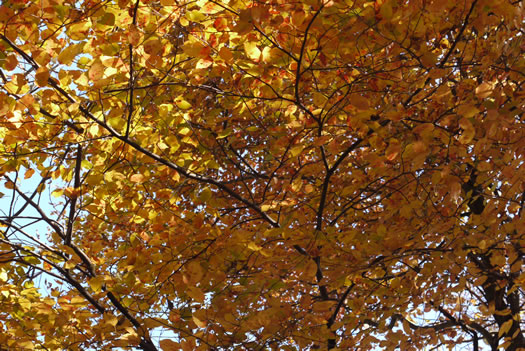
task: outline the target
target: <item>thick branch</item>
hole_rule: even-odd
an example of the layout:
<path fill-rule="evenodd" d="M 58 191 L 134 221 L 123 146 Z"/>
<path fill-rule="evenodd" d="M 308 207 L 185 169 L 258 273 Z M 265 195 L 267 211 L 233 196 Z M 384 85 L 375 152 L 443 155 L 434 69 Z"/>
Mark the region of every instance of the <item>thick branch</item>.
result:
<path fill-rule="evenodd" d="M 305 30 L 304 38 L 301 46 L 299 59 L 298 57 L 297 61 L 296 76 L 294 89 L 296 102 L 303 110 L 306 110 L 302 104 L 299 94 L 299 85 L 301 77 L 301 68 L 305 49 L 308 39 L 308 33 L 313 23 L 323 8 L 322 5 L 315 13 L 312 18 L 309 22 Z"/>
<path fill-rule="evenodd" d="M 474 0 L 471 5 L 469 11 L 466 16 L 462 26 L 456 38 L 443 58 L 439 65 L 440 68 L 444 68 L 443 67 L 451 55 L 454 51 L 462 36 L 468 24 L 469 19 L 471 15 L 478 0 Z"/>
<path fill-rule="evenodd" d="M 130 42 L 129 47 L 129 85 L 128 83 L 129 89 L 128 117 L 127 120 L 126 130 L 125 134 L 126 138 L 129 137 L 130 128 L 134 109 L 133 102 L 134 104 L 134 69 L 133 46 Z M 133 16 L 132 25 L 135 26 L 136 24 L 137 13 L 140 0 L 137 0 L 134 7 L 133 12 Z"/>
<path fill-rule="evenodd" d="M 82 148 L 79 143 L 77 150 L 77 154 L 74 173 L 75 174 L 74 183 L 74 192 L 72 195 L 70 205 L 70 209 L 67 227 L 65 237 L 65 244 L 70 245 L 71 243 L 73 227 L 73 224 L 75 216 L 76 205 L 80 190 L 80 176 L 82 156 Z"/>

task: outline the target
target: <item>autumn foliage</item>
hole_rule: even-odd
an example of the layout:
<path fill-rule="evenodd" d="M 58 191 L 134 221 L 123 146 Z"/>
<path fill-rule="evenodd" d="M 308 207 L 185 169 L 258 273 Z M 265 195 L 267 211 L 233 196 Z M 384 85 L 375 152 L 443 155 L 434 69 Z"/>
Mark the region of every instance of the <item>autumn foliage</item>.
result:
<path fill-rule="evenodd" d="M 3 187 L 0 246 L 0 350 L 32 350 L 137 349 L 145 350 L 294 350 L 317 349 L 364 350 L 417 350 L 462 347 L 472 350 L 525 350 L 523 313 L 525 281 L 525 115 L 524 3 L 513 0 L 304 0 L 241 1 L 237 0 L 4 0 L 0 8 L 0 170 Z"/>

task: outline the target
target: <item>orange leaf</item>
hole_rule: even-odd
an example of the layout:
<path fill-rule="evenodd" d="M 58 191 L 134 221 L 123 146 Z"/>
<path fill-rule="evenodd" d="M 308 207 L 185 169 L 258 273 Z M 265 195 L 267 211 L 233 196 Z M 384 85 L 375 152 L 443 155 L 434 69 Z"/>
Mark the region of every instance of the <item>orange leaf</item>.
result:
<path fill-rule="evenodd" d="M 134 183 L 142 183 L 144 181 L 145 177 L 144 175 L 140 174 L 135 174 L 130 177 L 130 181 Z"/>
<path fill-rule="evenodd" d="M 31 168 L 29 170 L 28 168 L 24 175 L 24 179 L 28 179 L 32 177 L 35 172 L 35 170 Z"/>
<path fill-rule="evenodd" d="M 232 51 L 228 48 L 223 46 L 219 51 L 219 56 L 227 62 L 229 62 L 232 60 L 233 56 Z"/>
<path fill-rule="evenodd" d="M 163 351 L 178 351 L 182 348 L 180 348 L 180 344 L 169 339 L 162 339 L 164 340 L 160 340 L 159 344 L 162 350 Z"/>
<path fill-rule="evenodd" d="M 5 69 L 10 71 L 15 69 L 17 67 L 18 63 L 18 61 L 15 55 L 8 55 L 5 62 L 4 67 Z"/>
<path fill-rule="evenodd" d="M 360 95 L 356 94 L 353 94 L 350 100 L 352 105 L 356 107 L 359 110 L 364 110 L 368 109 L 369 105 L 369 103 L 368 99 Z"/>
<path fill-rule="evenodd" d="M 137 28 L 135 25 L 130 25 L 128 28 L 127 36 L 128 40 L 131 45 L 136 46 L 141 42 L 142 38 L 142 34 Z"/>
<path fill-rule="evenodd" d="M 90 80 L 94 81 L 98 81 L 99 80 L 103 77 L 104 73 L 105 67 L 100 61 L 95 61 L 91 66 L 88 72 L 88 76 Z"/>
<path fill-rule="evenodd" d="M 391 143 L 386 150 L 385 154 L 386 158 L 390 161 L 392 161 L 398 157 L 401 151 L 401 147 L 399 143 Z"/>
<path fill-rule="evenodd" d="M 48 80 L 50 76 L 49 72 L 46 67 L 41 67 L 36 71 L 35 76 L 35 80 L 38 86 L 43 87 L 47 85 L 48 84 Z"/>

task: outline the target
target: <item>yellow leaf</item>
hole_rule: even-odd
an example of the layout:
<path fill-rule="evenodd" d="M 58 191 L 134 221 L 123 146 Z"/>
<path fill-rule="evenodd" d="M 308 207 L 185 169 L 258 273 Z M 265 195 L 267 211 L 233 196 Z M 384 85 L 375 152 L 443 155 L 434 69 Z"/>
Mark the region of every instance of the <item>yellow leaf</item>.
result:
<path fill-rule="evenodd" d="M 8 276 L 6 271 L 2 269 L 0 272 L 0 281 L 5 282 L 7 281 L 8 277 Z"/>
<path fill-rule="evenodd" d="M 193 316 L 192 317 L 193 322 L 198 326 L 196 327 L 202 328 L 206 327 L 206 323 L 198 319 L 197 317 Z"/>
<path fill-rule="evenodd" d="M 303 184 L 303 180 L 301 178 L 297 178 L 292 182 L 291 186 L 292 190 L 296 192 L 300 190 Z"/>
<path fill-rule="evenodd" d="M 228 137 L 232 133 L 232 129 L 231 128 L 227 128 L 218 133 L 217 139 L 220 139 Z"/>
<path fill-rule="evenodd" d="M 173 171 L 172 178 L 175 182 L 181 181 L 180 180 L 180 175 L 177 171 Z"/>
<path fill-rule="evenodd" d="M 500 338 L 510 330 L 514 321 L 512 320 L 514 319 L 510 319 L 506 321 L 501 325 L 501 326 L 498 333 L 498 337 L 500 337 Z"/>
<path fill-rule="evenodd" d="M 271 48 L 267 46 L 263 48 L 262 53 L 262 61 L 265 63 L 270 63 L 272 60 L 273 59 L 279 56 L 280 52 L 277 52 Z"/>
<path fill-rule="evenodd" d="M 104 323 L 113 327 L 115 327 L 118 323 L 118 318 L 112 314 L 108 313 L 104 313 L 104 318 L 103 316 L 104 322 Z"/>
<path fill-rule="evenodd" d="M 104 278 L 101 276 L 97 276 L 95 277 L 88 280 L 90 281 L 88 281 L 91 288 L 94 292 L 98 292 L 101 291 L 102 286 L 104 283 Z"/>
<path fill-rule="evenodd" d="M 69 46 L 63 50 L 62 50 L 57 59 L 62 64 L 68 65 L 71 64 L 76 56 L 82 53 L 83 48 L 85 44 L 85 42 L 80 42 L 82 43 L 74 44 Z"/>
<path fill-rule="evenodd" d="M 74 113 L 79 111 L 80 104 L 78 102 L 76 103 L 70 104 L 67 109 L 69 113 Z"/>
<path fill-rule="evenodd" d="M 187 135 L 191 133 L 191 129 L 187 127 L 184 127 L 179 130 L 179 134 L 183 135 Z"/>
<path fill-rule="evenodd" d="M 83 297 L 79 296 L 75 296 L 69 301 L 73 304 L 85 304 L 87 302 Z"/>
<path fill-rule="evenodd" d="M 160 148 L 159 149 L 163 151 L 170 148 L 165 142 L 161 141 L 156 145 Z"/>
<path fill-rule="evenodd" d="M 213 63 L 213 61 L 209 59 L 200 59 L 196 64 L 195 68 L 196 67 L 198 69 L 204 69 L 210 67 Z"/>
<path fill-rule="evenodd" d="M 244 48 L 246 53 L 249 58 L 255 61 L 259 61 L 259 59 L 261 55 L 261 50 L 258 48 L 256 43 L 254 42 L 247 42 L 245 43 L 244 44 Z"/>
<path fill-rule="evenodd" d="M 64 193 L 64 190 L 62 189 L 57 189 L 53 191 L 52 191 L 51 195 L 56 198 L 57 198 L 61 197 Z"/>
<path fill-rule="evenodd" d="M 92 124 L 88 129 L 88 133 L 93 137 L 97 136 L 100 130 L 100 128 L 98 124 Z"/>
<path fill-rule="evenodd" d="M 113 128 L 119 130 L 117 129 L 123 128 L 126 123 L 125 119 L 119 116 L 115 116 L 115 117 L 108 118 L 107 122 L 109 126 L 110 126 Z"/>
<path fill-rule="evenodd" d="M 186 18 L 191 21 L 195 22 L 199 22 L 205 19 L 206 17 L 207 16 L 203 13 L 197 10 L 192 10 L 194 11 L 188 11 L 186 14 Z"/>
<path fill-rule="evenodd" d="M 33 350 L 35 347 L 34 343 L 31 341 L 17 341 L 17 348 L 21 349 L 22 350 Z"/>
<path fill-rule="evenodd" d="M 304 148 L 304 146 L 302 145 L 296 145 L 290 149 L 290 153 L 292 157 L 296 157 L 297 156 L 301 153 Z"/>
<path fill-rule="evenodd" d="M 185 110 L 191 108 L 191 104 L 185 100 L 179 97 L 175 100 L 175 104 L 176 104 L 178 108 Z"/>
<path fill-rule="evenodd" d="M 88 17 L 88 19 L 78 23 L 73 24 L 68 28 L 68 32 L 71 39 L 76 40 L 81 40 L 85 39 L 90 28 L 92 28 L 92 24 L 90 19 Z"/>
<path fill-rule="evenodd" d="M 258 251 L 262 249 L 262 247 L 253 242 L 250 242 L 247 247 L 252 250 L 254 251 Z"/>
<path fill-rule="evenodd" d="M 221 6 L 213 2 L 206 2 L 206 4 L 201 8 L 201 12 L 207 14 L 215 14 L 225 9 Z"/>

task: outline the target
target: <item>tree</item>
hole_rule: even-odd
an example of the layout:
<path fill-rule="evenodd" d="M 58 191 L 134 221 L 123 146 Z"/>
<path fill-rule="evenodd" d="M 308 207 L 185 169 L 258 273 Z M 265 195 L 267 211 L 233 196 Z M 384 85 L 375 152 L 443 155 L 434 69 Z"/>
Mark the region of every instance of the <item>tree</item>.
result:
<path fill-rule="evenodd" d="M 0 263 L 0 343 L 11 349 L 67 350 L 133 348 L 144 350 L 243 349 L 389 349 L 416 350 L 471 345 L 472 350 L 524 350 L 525 342 L 521 313 L 525 299 L 523 208 L 525 203 L 524 52 L 524 9 L 521 1 L 321 0 L 291 1 L 186 0 L 48 1 L 10 0 L 1 4 L 0 103 L 0 172 L 11 204 L 1 214 Z M 48 238 L 39 238 L 27 221 L 46 223 L 49 228 Z"/>

